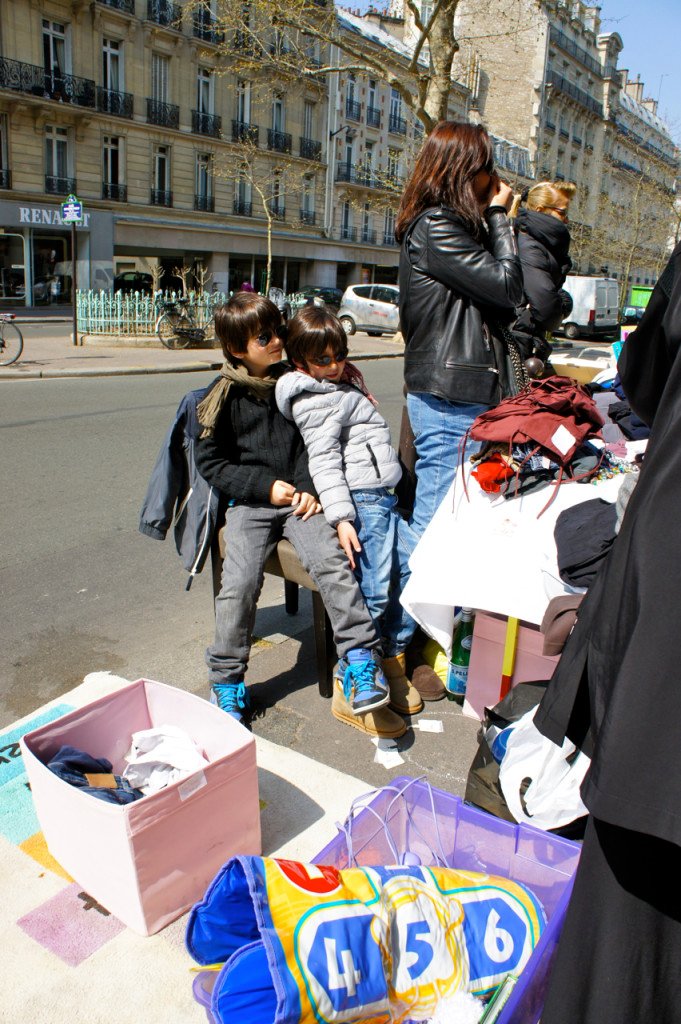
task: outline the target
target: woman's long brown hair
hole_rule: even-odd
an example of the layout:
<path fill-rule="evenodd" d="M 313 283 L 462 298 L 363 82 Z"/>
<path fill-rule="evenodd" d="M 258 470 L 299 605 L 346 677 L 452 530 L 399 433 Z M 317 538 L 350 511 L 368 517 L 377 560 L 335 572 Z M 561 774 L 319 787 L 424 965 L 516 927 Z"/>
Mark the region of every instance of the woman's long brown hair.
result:
<path fill-rule="evenodd" d="M 396 222 L 395 237 L 400 243 L 412 221 L 425 209 L 441 206 L 448 207 L 458 215 L 475 238 L 481 238 L 484 222 L 473 188 L 473 180 L 477 173 L 484 170 L 491 174 L 493 170 L 493 146 L 487 131 L 480 125 L 443 121 L 437 124 L 425 142 L 404 190 Z"/>

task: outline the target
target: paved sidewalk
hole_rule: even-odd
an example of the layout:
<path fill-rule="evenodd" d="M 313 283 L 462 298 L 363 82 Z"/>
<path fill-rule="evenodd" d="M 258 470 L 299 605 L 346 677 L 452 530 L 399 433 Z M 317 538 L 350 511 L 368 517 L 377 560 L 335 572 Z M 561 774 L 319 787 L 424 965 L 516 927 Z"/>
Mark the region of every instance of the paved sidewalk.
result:
<path fill-rule="evenodd" d="M 0 366 L 0 380 L 21 380 L 43 378 L 127 375 L 182 372 L 215 371 L 222 365 L 221 350 L 214 348 L 193 348 L 177 351 L 166 350 L 160 343 L 156 346 L 131 344 L 101 345 L 87 337 L 83 346 L 74 346 L 62 322 L 51 336 L 36 336 L 26 322 L 18 321 L 24 335 L 24 350 L 18 362 L 9 366 Z M 349 339 L 350 359 L 361 360 L 403 356 L 402 341 L 393 341 L 391 337 L 373 338 L 359 332 Z"/>

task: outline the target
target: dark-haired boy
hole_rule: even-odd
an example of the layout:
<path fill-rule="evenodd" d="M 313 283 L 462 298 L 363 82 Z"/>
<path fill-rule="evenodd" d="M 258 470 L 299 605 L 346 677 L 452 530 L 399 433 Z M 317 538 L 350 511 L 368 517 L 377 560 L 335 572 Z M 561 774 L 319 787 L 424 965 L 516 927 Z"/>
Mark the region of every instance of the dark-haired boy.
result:
<path fill-rule="evenodd" d="M 323 516 L 308 470 L 307 457 L 298 429 L 278 411 L 273 388 L 284 371 L 281 315 L 275 305 L 261 295 L 239 292 L 215 312 L 216 333 L 226 356 L 221 378 L 198 407 L 203 432 L 195 450 L 198 472 L 230 500 L 226 515 L 227 543 L 220 593 L 216 600 L 216 630 L 214 643 L 206 652 L 212 701 L 242 722 L 248 713 L 248 701 L 244 680 L 257 601 L 262 587 L 265 561 L 282 535 L 291 542 L 319 590 L 330 619 L 341 664 L 353 677 L 352 705 L 345 720 L 371 735 L 400 736 L 407 729 L 403 720 L 385 707 L 390 693 L 381 669 L 377 635 L 360 591 L 334 533 Z"/>

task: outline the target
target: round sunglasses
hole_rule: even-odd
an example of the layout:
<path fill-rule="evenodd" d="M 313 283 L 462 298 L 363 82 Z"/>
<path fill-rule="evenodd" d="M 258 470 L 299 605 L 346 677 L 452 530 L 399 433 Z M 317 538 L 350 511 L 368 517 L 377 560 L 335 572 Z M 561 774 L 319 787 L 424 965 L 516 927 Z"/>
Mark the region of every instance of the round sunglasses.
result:
<path fill-rule="evenodd" d="M 314 358 L 308 357 L 307 362 L 320 367 L 326 367 L 334 363 L 339 363 L 345 361 L 348 355 L 348 349 L 340 350 L 336 355 L 331 356 L 327 355 L 322 355 Z"/>
<path fill-rule="evenodd" d="M 260 332 L 255 341 L 263 349 L 267 347 L 275 336 L 284 343 L 286 339 L 286 330 L 284 325 L 282 325 L 274 330 Z"/>

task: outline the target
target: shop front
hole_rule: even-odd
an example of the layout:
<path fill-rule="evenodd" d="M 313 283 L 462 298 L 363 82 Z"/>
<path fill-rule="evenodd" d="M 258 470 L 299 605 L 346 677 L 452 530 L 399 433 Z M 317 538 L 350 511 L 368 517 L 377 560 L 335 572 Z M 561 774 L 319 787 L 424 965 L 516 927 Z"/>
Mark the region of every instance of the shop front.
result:
<path fill-rule="evenodd" d="M 72 301 L 73 271 L 72 236 L 71 227 L 62 223 L 59 204 L 39 204 L 20 202 L 0 202 L 0 309 L 21 306 L 65 304 Z M 113 215 L 102 211 L 89 211 L 85 208 L 83 221 L 76 229 L 77 251 L 77 283 L 79 288 L 110 289 L 113 281 Z"/>

